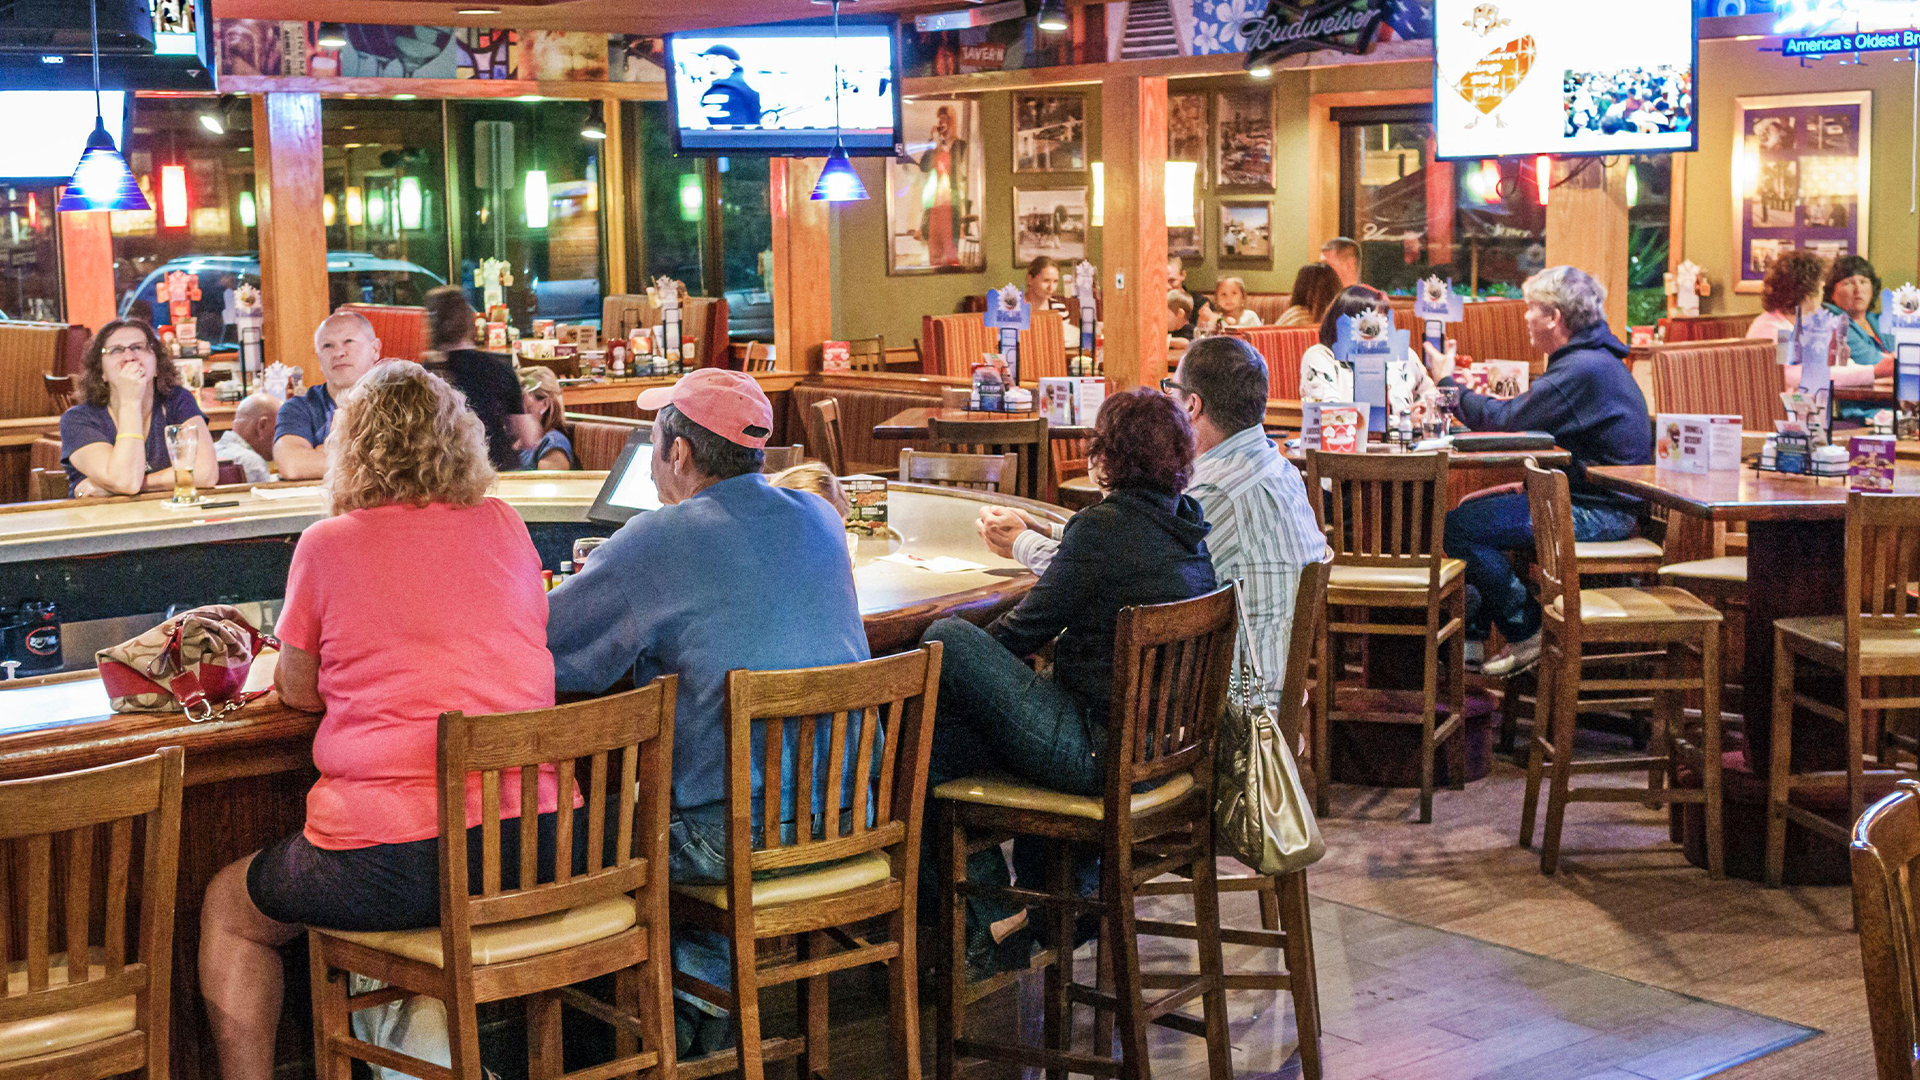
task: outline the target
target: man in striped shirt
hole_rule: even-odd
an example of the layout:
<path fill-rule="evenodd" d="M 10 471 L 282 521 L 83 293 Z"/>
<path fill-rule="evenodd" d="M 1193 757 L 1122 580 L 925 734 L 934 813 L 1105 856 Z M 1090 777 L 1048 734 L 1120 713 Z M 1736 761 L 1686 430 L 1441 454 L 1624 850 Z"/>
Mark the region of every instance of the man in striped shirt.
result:
<path fill-rule="evenodd" d="M 1234 337 L 1209 337 L 1196 342 L 1184 355 L 1175 376 L 1162 385 L 1187 410 L 1195 431 L 1198 455 L 1187 493 L 1198 501 L 1211 528 L 1207 543 L 1218 581 L 1239 580 L 1257 663 L 1271 693 L 1276 695 L 1283 679 L 1292 624 L 1294 596 L 1302 567 L 1325 558 L 1327 550 L 1301 475 L 1266 436 L 1263 427 L 1269 377 L 1264 360 L 1252 346 Z M 1042 575 L 1058 549 L 1058 526 L 1047 526 L 1009 507 L 983 508 L 977 527 L 990 548 Z"/>

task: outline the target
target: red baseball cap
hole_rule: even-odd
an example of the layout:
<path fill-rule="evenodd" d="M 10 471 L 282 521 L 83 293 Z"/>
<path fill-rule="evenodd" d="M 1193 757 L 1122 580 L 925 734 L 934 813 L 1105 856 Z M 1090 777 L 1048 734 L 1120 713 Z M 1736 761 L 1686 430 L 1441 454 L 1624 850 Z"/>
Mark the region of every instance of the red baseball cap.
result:
<path fill-rule="evenodd" d="M 670 404 L 693 422 L 736 444 L 750 448 L 765 448 L 772 431 L 773 412 L 770 402 L 753 377 L 743 372 L 720 368 L 700 368 L 686 375 L 671 387 L 654 387 L 639 393 L 636 403 L 641 410 L 652 412 Z"/>

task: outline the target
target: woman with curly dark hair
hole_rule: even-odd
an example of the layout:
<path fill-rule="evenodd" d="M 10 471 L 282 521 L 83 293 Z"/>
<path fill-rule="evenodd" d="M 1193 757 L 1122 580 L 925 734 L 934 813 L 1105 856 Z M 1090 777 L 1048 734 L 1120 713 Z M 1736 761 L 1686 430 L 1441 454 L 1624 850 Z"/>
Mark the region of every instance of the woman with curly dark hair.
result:
<path fill-rule="evenodd" d="M 206 420 L 192 393 L 179 385 L 174 363 L 150 325 L 136 320 L 113 320 L 104 325 L 87 346 L 78 380 L 80 401 L 61 416 L 62 463 L 67 474 L 70 495 L 131 494 L 174 487 L 174 478 L 165 430 L 170 425 L 185 425 L 195 433 L 194 474 L 196 486 L 212 486 L 218 479 L 218 466 Z"/>
<path fill-rule="evenodd" d="M 1855 255 L 1837 258 L 1826 274 L 1824 296 L 1828 310 L 1845 315 L 1848 320 L 1846 344 L 1854 365 L 1873 366 L 1878 376 L 1891 376 L 1894 372 L 1894 357 L 1891 345 L 1881 334 L 1875 309 L 1880 299 L 1881 281 L 1872 264 L 1863 257 Z"/>
<path fill-rule="evenodd" d="M 1763 313 L 1752 321 L 1745 337 L 1777 342 L 1783 333 L 1790 337 L 1795 331 L 1801 319 L 1820 310 L 1824 299 L 1823 285 L 1828 271 L 1827 261 L 1807 250 L 1795 249 L 1781 255 L 1767 271 L 1762 284 Z M 1833 386 L 1869 386 L 1875 381 L 1874 365 L 1847 363 L 1831 368 Z M 1786 366 L 1783 374 L 1786 387 L 1791 390 L 1799 385 L 1800 367 L 1796 364 Z"/>
<path fill-rule="evenodd" d="M 1105 493 L 1104 500 L 1069 520 L 1054 559 L 1023 601 L 984 628 L 953 617 L 932 625 L 923 640 L 944 643 L 929 792 L 943 781 L 986 772 L 1003 772 L 1063 793 L 1097 797 L 1103 793 L 1104 769 L 1098 753 L 1106 743 L 1117 616 L 1122 608 L 1188 599 L 1217 587 L 1205 539 L 1208 529 L 1196 500 L 1184 494 L 1195 456 L 1195 439 L 1185 409 L 1157 389 L 1139 388 L 1111 396 L 1101 406 L 1089 446 L 1089 472 Z M 968 959 L 978 973 L 1025 960 L 1022 912 L 978 904 L 969 908 Z M 1008 882 L 1008 869 L 996 850 L 974 855 L 968 879 Z M 1055 649 L 1052 673 L 1036 674 L 1026 659 L 1051 643 Z M 927 898 L 934 860 L 923 860 L 922 896 Z M 1024 869 L 1037 865 L 1016 841 L 1015 862 Z"/>

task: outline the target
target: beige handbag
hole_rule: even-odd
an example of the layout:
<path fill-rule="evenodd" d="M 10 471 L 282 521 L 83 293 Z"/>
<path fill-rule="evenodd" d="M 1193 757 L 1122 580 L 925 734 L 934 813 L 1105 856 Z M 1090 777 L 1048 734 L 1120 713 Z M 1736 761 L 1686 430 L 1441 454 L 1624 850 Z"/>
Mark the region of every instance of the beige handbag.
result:
<path fill-rule="evenodd" d="M 1306 869 L 1325 855 L 1325 845 L 1282 726 L 1269 704 L 1270 696 L 1255 659 L 1245 613 L 1242 607 L 1238 678 L 1218 727 L 1216 750 L 1216 793 L 1215 822 L 1218 848 L 1261 874 L 1278 875 Z M 1305 566 L 1296 596 L 1287 675 L 1280 700 L 1292 704 L 1302 699 L 1305 669 L 1325 591 L 1327 563 Z"/>

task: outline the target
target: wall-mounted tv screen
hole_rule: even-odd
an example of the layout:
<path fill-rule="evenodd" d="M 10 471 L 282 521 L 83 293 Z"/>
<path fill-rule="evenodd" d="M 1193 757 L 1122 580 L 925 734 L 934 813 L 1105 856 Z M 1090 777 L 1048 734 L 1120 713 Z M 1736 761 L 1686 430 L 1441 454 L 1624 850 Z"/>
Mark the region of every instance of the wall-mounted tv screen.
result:
<path fill-rule="evenodd" d="M 883 156 L 894 154 L 901 137 L 898 45 L 894 20 L 842 20 L 836 42 L 832 24 L 813 21 L 681 32 L 668 36 L 669 106 L 675 121 L 676 151 L 690 153 L 766 154 L 772 156 L 824 156 L 835 144 L 836 130 L 850 155 Z M 835 105 L 836 60 L 839 79 L 837 127 Z"/>
<path fill-rule="evenodd" d="M 0 91 L 0 116 L 7 117 L 8 135 L 0 141 L 0 180 L 64 180 L 71 176 L 94 126 L 95 104 L 93 92 L 72 90 L 38 91 Z M 123 130 L 127 95 L 121 91 L 104 91 L 100 97 L 101 116 L 116 145 L 124 151 Z"/>
<path fill-rule="evenodd" d="M 1562 0 L 1436 0 L 1434 111 L 1438 158 L 1453 159 L 1532 155 L 1608 155 L 1697 149 L 1697 40 L 1692 5 L 1676 0 L 1607 0 L 1591 3 Z"/>

